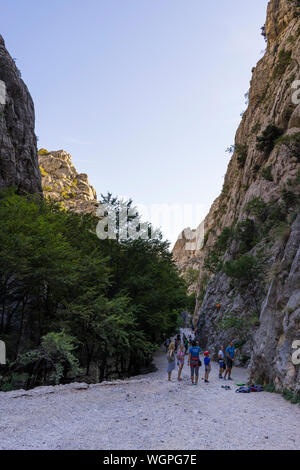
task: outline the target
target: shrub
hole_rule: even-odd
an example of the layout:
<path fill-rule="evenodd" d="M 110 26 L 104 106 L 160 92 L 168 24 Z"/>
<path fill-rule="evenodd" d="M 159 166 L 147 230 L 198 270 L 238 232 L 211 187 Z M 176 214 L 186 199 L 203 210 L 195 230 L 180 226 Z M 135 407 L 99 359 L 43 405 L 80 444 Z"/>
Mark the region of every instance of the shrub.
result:
<path fill-rule="evenodd" d="M 272 124 L 271 124 L 267 126 L 267 127 L 263 132 L 261 136 L 256 137 L 257 144 L 256 146 L 258 150 L 263 152 L 266 154 L 264 155 L 269 155 L 273 149 L 275 145 L 275 141 L 282 135 L 283 131 L 283 130 Z"/>
<path fill-rule="evenodd" d="M 298 200 L 298 196 L 295 193 L 284 188 L 281 192 L 281 196 L 287 209 L 288 209 L 295 206 Z"/>
<path fill-rule="evenodd" d="M 204 266 L 208 271 L 212 272 L 220 270 L 222 265 L 221 259 L 225 252 L 228 247 L 233 235 L 232 229 L 228 227 L 225 227 L 220 235 L 217 240 L 213 248 L 209 251 L 207 256 L 204 261 Z"/>
<path fill-rule="evenodd" d="M 243 144 L 236 144 L 235 146 L 235 150 L 237 153 L 237 160 L 239 168 L 244 168 L 248 153 L 248 146 Z"/>
<path fill-rule="evenodd" d="M 199 277 L 200 271 L 192 268 L 189 268 L 186 272 L 184 276 L 186 282 L 188 286 L 190 286 L 197 282 L 197 281 Z"/>
<path fill-rule="evenodd" d="M 254 221 L 251 219 L 246 219 L 238 224 L 235 231 L 235 238 L 239 241 L 241 242 L 240 247 L 240 253 L 244 253 L 251 250 L 254 247 L 257 242 L 257 237 L 255 225 Z"/>
<path fill-rule="evenodd" d="M 40 172 L 43 177 L 48 176 L 48 174 L 41 165 L 40 167 L 39 165 Z"/>
<path fill-rule="evenodd" d="M 258 218 L 262 222 L 266 220 L 268 214 L 267 211 L 267 204 L 263 199 L 258 197 L 255 197 L 249 201 L 246 207 L 247 211 L 252 215 Z"/>
<path fill-rule="evenodd" d="M 268 166 L 264 168 L 263 169 L 261 173 L 262 177 L 267 180 L 269 181 L 273 181 L 272 170 L 272 166 L 270 166 L 272 165 Z"/>
<path fill-rule="evenodd" d="M 252 127 L 251 132 L 253 134 L 255 134 L 260 131 L 261 127 L 261 123 L 259 122 L 258 122 Z"/>
<path fill-rule="evenodd" d="M 288 51 L 284 49 L 282 49 L 279 53 L 278 60 L 276 66 L 274 70 L 274 78 L 278 78 L 284 74 L 288 66 L 291 62 L 292 51 L 290 50 Z"/>

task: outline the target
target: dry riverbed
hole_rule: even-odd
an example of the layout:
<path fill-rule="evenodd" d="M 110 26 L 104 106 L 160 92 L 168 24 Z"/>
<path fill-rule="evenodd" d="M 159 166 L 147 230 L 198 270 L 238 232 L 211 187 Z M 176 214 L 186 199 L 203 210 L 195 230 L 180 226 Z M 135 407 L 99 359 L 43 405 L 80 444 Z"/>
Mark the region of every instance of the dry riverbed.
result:
<path fill-rule="evenodd" d="M 176 372 L 173 378 L 174 382 L 168 383 L 166 379 L 166 358 L 163 351 L 156 355 L 157 372 L 115 384 L 101 384 L 88 387 L 81 384 L 56 387 L 48 387 L 27 392 L 19 392 L 0 393 L 0 449 L 144 449 L 148 450 L 171 449 L 300 449 L 300 407 L 284 400 L 280 395 L 267 393 L 236 394 L 234 383 L 247 380 L 247 371 L 243 369 L 234 369 L 234 382 L 226 382 L 218 379 L 217 365 L 213 364 L 210 383 L 206 385 L 201 378 L 198 387 L 190 386 L 189 369 L 185 364 L 182 383 L 176 382 Z M 226 391 L 220 387 L 226 383 L 233 389 Z M 203 374 L 203 366 L 200 370 L 200 379 Z"/>

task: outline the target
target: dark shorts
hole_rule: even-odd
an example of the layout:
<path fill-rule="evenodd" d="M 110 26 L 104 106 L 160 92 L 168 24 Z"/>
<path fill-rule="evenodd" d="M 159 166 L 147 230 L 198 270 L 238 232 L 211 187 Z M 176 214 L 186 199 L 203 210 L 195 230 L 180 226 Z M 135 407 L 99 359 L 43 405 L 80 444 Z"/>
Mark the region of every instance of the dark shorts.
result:
<path fill-rule="evenodd" d="M 227 367 L 228 369 L 232 369 L 233 365 L 233 363 L 232 359 L 227 358 L 226 361 Z"/>
<path fill-rule="evenodd" d="M 220 369 L 226 369 L 225 361 L 223 360 L 219 360 L 219 365 Z"/>

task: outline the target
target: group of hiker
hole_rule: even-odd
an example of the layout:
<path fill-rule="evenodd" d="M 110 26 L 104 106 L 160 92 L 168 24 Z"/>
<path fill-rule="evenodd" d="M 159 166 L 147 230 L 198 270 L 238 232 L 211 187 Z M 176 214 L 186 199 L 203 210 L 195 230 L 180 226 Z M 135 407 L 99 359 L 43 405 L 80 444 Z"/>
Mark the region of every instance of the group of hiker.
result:
<path fill-rule="evenodd" d="M 180 335 L 176 336 L 175 340 L 167 340 L 165 344 L 167 351 L 168 369 L 167 367 L 168 380 L 171 381 L 172 372 L 175 370 L 176 359 L 177 359 L 178 371 L 178 381 L 182 381 L 181 377 L 186 355 L 188 354 L 188 366 L 190 367 L 191 375 L 191 381 L 193 385 L 197 385 L 199 378 L 199 369 L 202 365 L 200 354 L 201 350 L 197 341 L 191 337 L 187 338 L 183 333 L 182 341 Z M 227 347 L 221 346 L 218 352 L 219 375 L 219 379 L 232 380 L 231 376 L 233 364 L 235 359 L 235 348 L 232 340 Z M 204 365 L 205 369 L 204 376 L 204 382 L 209 384 L 209 377 L 211 370 L 211 360 L 209 351 L 204 351 Z"/>

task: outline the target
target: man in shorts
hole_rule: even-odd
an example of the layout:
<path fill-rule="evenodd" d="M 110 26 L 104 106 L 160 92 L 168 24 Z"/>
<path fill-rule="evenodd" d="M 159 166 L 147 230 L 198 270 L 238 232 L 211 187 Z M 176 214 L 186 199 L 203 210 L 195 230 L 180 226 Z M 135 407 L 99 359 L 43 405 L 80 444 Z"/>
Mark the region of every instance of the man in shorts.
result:
<path fill-rule="evenodd" d="M 228 380 L 232 380 L 231 375 L 233 365 L 235 358 L 235 348 L 233 342 L 231 341 L 227 347 L 226 350 L 226 371 L 224 377 L 225 381 L 228 374 Z"/>
<path fill-rule="evenodd" d="M 199 376 L 200 358 L 199 359 L 200 351 L 200 347 L 196 345 L 198 344 L 194 341 L 193 340 L 192 345 L 189 349 L 189 358 L 188 365 L 190 366 L 191 370 L 191 377 L 192 385 L 197 385 L 198 383 Z M 195 376 L 195 381 L 194 379 Z"/>

